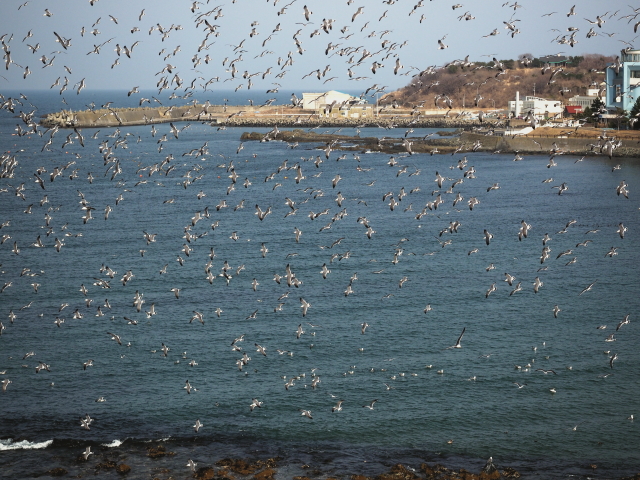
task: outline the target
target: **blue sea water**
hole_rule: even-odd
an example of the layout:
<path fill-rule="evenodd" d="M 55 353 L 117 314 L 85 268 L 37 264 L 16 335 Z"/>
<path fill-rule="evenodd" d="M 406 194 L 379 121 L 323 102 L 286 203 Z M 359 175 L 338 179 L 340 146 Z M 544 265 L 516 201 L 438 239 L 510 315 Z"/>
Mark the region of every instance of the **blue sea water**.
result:
<path fill-rule="evenodd" d="M 356 472 L 374 476 L 399 461 L 417 469 L 423 460 L 478 471 L 490 455 L 498 466 L 514 466 L 527 478 L 593 477 L 592 463 L 603 478 L 617 478 L 640 471 L 638 416 L 640 387 L 635 367 L 639 361 L 637 313 L 640 305 L 639 166 L 637 159 L 559 156 L 551 169 L 545 153 L 514 163 L 512 154 L 400 155 L 392 168 L 389 154 L 329 155 L 308 143 L 291 150 L 285 142 L 246 142 L 238 154 L 241 132 L 270 129 L 230 128 L 222 130 L 194 122 L 175 139 L 166 124 L 152 138 L 149 126 L 121 128 L 117 138 L 113 129 L 83 130 L 85 147 L 75 142 L 60 149 L 69 131 L 58 131 L 50 152 L 41 150 L 49 135 L 14 136 L 17 119 L 5 110 L 0 113 L 0 151 L 17 156 L 14 177 L 0 179 L 1 235 L 11 236 L 0 247 L 0 286 L 11 283 L 0 295 L 0 373 L 12 382 L 0 396 L 0 478 L 31 477 L 60 465 L 76 473 L 90 472 L 98 457 L 80 465 L 74 461 L 88 444 L 100 455 L 113 451 L 133 467 L 132 478 L 147 478 L 160 464 L 187 478 L 190 457 L 204 467 L 225 456 L 248 458 L 284 457 L 282 478 L 315 469 L 318 477 Z M 57 93 L 33 92 L 26 97 L 42 114 L 62 108 Z M 118 137 L 127 145 L 113 150 L 123 170 L 114 179 L 98 148 L 102 141 L 112 146 Z M 175 456 L 153 463 L 144 457 L 146 442 L 164 439 Z M 274 282 L 274 274 L 285 275 L 287 264 L 302 283 L 299 287 Z M 404 130 L 362 129 L 361 136 L 404 136 Z M 170 154 L 172 170 L 167 176 L 149 170 Z M 390 191 L 396 199 L 402 188 L 407 194 L 393 211 L 382 197 Z M 550 258 L 541 264 L 542 236 L 552 236 Z M 445 202 L 418 220 L 416 215 L 439 195 Z M 515 275 L 523 290 L 512 295 L 504 273 Z M 275 174 L 285 161 L 288 168 L 298 163 L 305 178 L 297 184 L 293 167 Z M 616 195 L 616 187 L 623 179 L 629 186 L 629 199 Z M 522 220 L 532 225 L 527 239 L 517 240 Z M 200 157 L 182 155 L 207 143 L 208 154 Z M 82 198 L 92 209 L 93 219 L 83 224 Z M 476 175 L 447 190 L 472 165 Z M 375 232 L 370 240 L 358 218 L 365 217 Z M 141 313 L 132 305 L 136 291 L 144 296 Z M 50 182 L 50 172 L 71 162 L 62 175 Z M 439 233 L 454 221 L 461 222 L 457 233 Z M 96 420 L 85 431 L 79 421 L 87 414 Z M 231 163 L 239 179 L 229 194 Z M 245 351 L 251 359 L 240 371 L 236 363 Z M 192 224 L 192 217 L 208 208 L 210 216 Z M 225 260 L 230 266 L 230 282 L 220 276 Z M 33 179 L 42 166 L 45 191 Z M 103 264 L 117 272 L 112 280 L 100 271 Z M 471 212 L 466 201 L 475 195 L 481 201 Z M 210 259 L 215 280 L 210 284 L 205 270 Z M 255 206 L 273 212 L 259 221 Z M 560 196 L 553 187 L 563 182 L 570 188 Z M 435 182 L 436 172 L 447 178 L 440 190 Z M 111 91 L 96 96 L 96 104 L 108 101 Z M 295 201 L 296 214 L 291 216 L 285 198 Z M 455 166 L 465 155 L 469 165 L 462 171 Z M 544 283 L 537 294 L 532 288 L 536 276 Z M 168 139 L 159 153 L 157 140 L 165 133 Z M 120 280 L 128 270 L 135 276 L 125 285 Z M 302 317 L 301 297 L 312 305 Z M 197 419 L 205 425 L 196 435 L 192 427 Z M 59 253 L 54 249 L 55 237 L 65 242 Z M 344 400 L 341 412 L 330 411 L 339 399 Z M 413 135 L 422 136 L 436 129 L 416 129 Z M 622 239 L 617 232 L 620 222 L 628 229 Z M 33 371 L 40 361 L 52 371 Z M 340 208 L 335 200 L 339 191 L 346 199 Z M 320 272 L 324 263 L 331 271 L 324 280 Z M 111 288 L 100 288 L 96 279 L 109 281 Z M 484 229 L 494 235 L 489 245 L 485 243 Z M 464 329 L 460 350 L 452 347 Z M 193 320 L 194 312 L 201 312 L 205 323 Z M 256 343 L 266 348 L 266 357 L 255 350 Z M 31 246 L 40 235 L 45 248 Z M 627 313 L 631 322 L 615 329 Z M 14 193 L 24 183 L 24 200 Z M 49 214 L 51 231 L 48 236 L 44 215 Z M 254 397 L 264 404 L 250 411 Z M 465 201 L 452 206 L 458 191 Z M 157 234 L 148 245 L 143 233 Z M 313 419 L 302 416 L 300 410 L 311 410 Z M 187 394 L 186 380 L 198 390 Z M 107 332 L 121 336 L 119 346 Z M 114 209 L 105 221 L 105 206 Z M 493 282 L 498 290 L 485 296 Z M 185 232 L 198 237 L 187 243 Z M 154 303 L 156 315 L 145 314 Z M 297 243 L 294 229 L 303 231 Z M 605 255 L 616 246 L 617 256 Z M 215 209 L 224 200 L 230 207 Z"/>

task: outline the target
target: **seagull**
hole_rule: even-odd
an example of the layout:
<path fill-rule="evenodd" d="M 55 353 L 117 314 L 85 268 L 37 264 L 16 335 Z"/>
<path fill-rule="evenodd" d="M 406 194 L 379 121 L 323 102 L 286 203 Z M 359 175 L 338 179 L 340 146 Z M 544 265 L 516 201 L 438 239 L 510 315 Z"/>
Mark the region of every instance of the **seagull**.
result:
<path fill-rule="evenodd" d="M 621 223 L 618 226 L 618 231 L 617 229 L 616 233 L 619 233 L 621 239 L 625 238 L 624 237 L 625 232 L 629 229 Z"/>
<path fill-rule="evenodd" d="M 183 388 L 186 389 L 188 394 L 190 394 L 192 390 L 195 391 L 197 391 L 197 389 L 191 386 L 191 385 L 187 379 L 185 385 Z"/>
<path fill-rule="evenodd" d="M 106 333 L 111 336 L 111 339 L 115 341 L 120 345 L 122 345 L 121 339 L 120 336 L 109 332 Z"/>
<path fill-rule="evenodd" d="M 536 277 L 534 283 L 533 282 L 534 289 L 534 293 L 538 293 L 540 287 L 543 286 L 543 282 L 538 278 L 540 277 Z"/>
<path fill-rule="evenodd" d="M 338 412 L 342 410 L 342 403 L 345 401 L 340 399 L 334 407 L 332 407 L 332 412 Z"/>
<path fill-rule="evenodd" d="M 582 290 L 579 294 L 579 296 L 588 291 L 590 291 L 597 281 L 596 279 L 595 281 L 590 284 Z"/>
<path fill-rule="evenodd" d="M 626 314 L 623 319 L 618 325 L 616 329 L 617 332 L 623 325 L 626 325 L 630 323 L 630 322 L 629 318 L 630 314 Z"/>
<path fill-rule="evenodd" d="M 197 419 L 194 426 L 191 428 L 194 428 L 195 432 L 198 433 L 199 429 L 204 426 L 203 425 L 200 421 L 201 420 Z"/>
<path fill-rule="evenodd" d="M 613 368 L 613 362 L 618 359 L 618 355 L 619 354 L 615 353 L 610 357 L 609 365 L 610 363 L 610 368 Z"/>
<path fill-rule="evenodd" d="M 256 343 L 255 342 L 256 349 L 257 347 L 257 352 L 261 353 L 263 356 L 267 356 L 266 352 L 266 348 L 265 348 L 260 345 Z"/>
<path fill-rule="evenodd" d="M 462 348 L 460 343 L 463 336 L 466 330 L 466 327 L 464 327 L 462 332 L 458 338 L 454 346 L 447 347 L 447 349 L 456 348 Z"/>
<path fill-rule="evenodd" d="M 302 312 L 303 317 L 305 317 L 309 308 L 311 307 L 311 304 L 307 302 L 304 298 L 300 297 L 300 300 L 299 298 L 301 305 L 299 306 L 303 309 Z"/>
<path fill-rule="evenodd" d="M 93 452 L 91 452 L 91 447 L 89 446 L 87 446 L 85 450 L 82 454 L 82 457 L 83 455 L 85 461 L 88 460 L 88 457 L 93 454 L 95 453 Z"/>
<path fill-rule="evenodd" d="M 542 371 L 545 375 L 549 373 L 554 373 L 552 374 L 556 375 L 558 374 L 553 370 L 547 370 L 543 369 L 539 368 L 541 369 L 536 369 L 536 371 Z"/>
<path fill-rule="evenodd" d="M 373 410 L 374 408 L 375 403 L 379 400 L 378 399 L 374 399 L 374 400 L 370 402 L 370 404 L 361 406 L 364 408 L 369 408 L 367 409 Z"/>

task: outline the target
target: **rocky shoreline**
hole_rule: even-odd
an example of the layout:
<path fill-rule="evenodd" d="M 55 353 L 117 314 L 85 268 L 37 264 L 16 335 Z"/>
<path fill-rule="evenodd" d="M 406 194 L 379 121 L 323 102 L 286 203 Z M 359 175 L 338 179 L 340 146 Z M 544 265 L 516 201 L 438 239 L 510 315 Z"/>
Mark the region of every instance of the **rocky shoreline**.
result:
<path fill-rule="evenodd" d="M 314 479 L 333 480 L 500 480 L 526 478 L 526 474 L 522 474 L 514 468 L 506 466 L 496 466 L 491 458 L 486 463 L 477 473 L 463 468 L 451 468 L 438 463 L 421 462 L 418 469 L 399 463 L 395 464 L 382 473 L 370 476 L 352 472 L 337 473 L 333 471 L 328 473 L 309 465 L 303 465 L 295 471 L 301 475 L 292 475 L 284 459 L 280 457 L 252 460 L 233 458 L 224 458 L 203 466 L 191 461 L 181 467 L 167 464 L 164 460 L 174 457 L 175 452 L 169 451 L 163 443 L 147 447 L 146 456 L 147 460 L 142 462 L 138 459 L 127 459 L 128 455 L 116 450 L 105 453 L 97 453 L 95 458 L 84 459 L 81 454 L 74 462 L 80 469 L 75 469 L 70 465 L 54 467 L 43 474 L 54 477 L 66 477 L 71 474 L 75 478 L 80 478 L 116 472 L 121 478 L 153 478 L 153 480 L 167 480 L 173 478 L 193 478 L 197 480 L 270 480 L 286 478 L 293 480 L 310 480 Z M 622 477 L 621 480 L 640 480 L 640 473 L 632 476 Z M 595 473 L 598 467 L 595 463 L 583 467 Z M 129 466 L 126 462 L 131 463 L 134 467 Z"/>
<path fill-rule="evenodd" d="M 55 112 L 44 116 L 39 124 L 49 128 L 92 128 L 129 126 L 188 121 L 207 123 L 213 127 L 294 128 L 290 131 L 280 131 L 276 139 L 290 142 L 314 142 L 333 143 L 332 149 L 396 154 L 413 153 L 448 154 L 454 152 L 490 152 L 532 154 L 545 154 L 551 152 L 556 154 L 595 155 L 601 152 L 592 148 L 602 129 L 567 129 L 557 128 L 537 129 L 527 135 L 504 135 L 494 134 L 494 126 L 499 122 L 493 118 L 482 122 L 461 116 L 457 119 L 455 113 L 428 117 L 415 116 L 404 110 L 372 117 L 353 118 L 345 117 L 327 117 L 311 114 L 301 109 L 284 106 L 266 108 L 243 106 L 215 106 L 194 103 L 190 105 L 175 107 L 105 108 L 97 110 Z M 335 135 L 329 135 L 303 130 L 316 128 L 378 128 L 382 130 L 396 128 L 444 128 L 457 129 L 459 134 L 451 138 L 435 137 L 427 139 L 422 137 L 411 137 L 400 139 Z M 614 150 L 613 157 L 640 157 L 640 143 L 636 137 L 623 136 L 619 147 Z M 264 140 L 264 134 L 244 132 L 242 140 Z M 511 128 L 521 128 L 526 125 L 523 121 L 511 120 Z M 582 134 L 583 130 L 589 130 L 589 135 Z"/>
<path fill-rule="evenodd" d="M 420 137 L 392 138 L 386 137 L 382 140 L 377 137 L 366 137 L 312 132 L 298 128 L 293 130 L 278 130 L 275 136 L 271 133 L 245 132 L 241 136 L 241 141 L 286 141 L 291 148 L 295 148 L 297 143 L 317 143 L 316 148 L 324 150 L 329 144 L 332 150 L 350 151 L 362 153 L 379 152 L 395 155 L 423 153 L 434 154 L 451 154 L 455 153 L 466 154 L 471 152 L 508 153 L 515 153 L 523 155 L 538 155 L 553 152 L 557 155 L 601 155 L 597 149 L 591 149 L 590 145 L 595 142 L 594 138 L 585 137 L 541 136 L 500 136 L 469 132 L 461 129 L 456 132 L 439 132 L 440 136 L 427 139 Z M 623 140 L 622 145 L 613 151 L 613 157 L 633 157 L 640 158 L 640 149 L 635 139 Z"/>

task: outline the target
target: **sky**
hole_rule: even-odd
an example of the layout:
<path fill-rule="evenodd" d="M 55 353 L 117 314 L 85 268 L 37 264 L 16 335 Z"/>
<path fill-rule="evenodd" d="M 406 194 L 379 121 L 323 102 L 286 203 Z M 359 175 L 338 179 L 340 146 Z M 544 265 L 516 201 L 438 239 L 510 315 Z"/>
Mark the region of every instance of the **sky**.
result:
<path fill-rule="evenodd" d="M 58 91 L 68 78 L 67 95 L 91 96 L 92 91 L 108 89 L 152 91 L 165 79 L 178 94 L 193 86 L 195 92 L 214 89 L 264 93 L 271 88 L 298 94 L 331 90 L 358 91 L 374 86 L 389 92 L 409 84 L 412 76 L 431 66 L 440 66 L 468 56 L 470 61 L 517 58 L 519 54 L 548 55 L 617 54 L 636 40 L 634 11 L 629 1 L 526 0 L 507 2 L 500 0 L 430 0 L 220 0 L 196 2 L 184 0 L 2 0 L 0 23 L 5 59 L 0 67 L 0 91 L 48 89 L 59 79 Z M 574 27 L 576 44 L 558 43 L 563 34 L 568 40 Z M 57 40 L 55 33 L 71 41 L 65 50 Z M 333 20 L 327 34 L 322 28 L 325 20 Z M 121 49 L 136 44 L 128 58 Z M 510 22 L 518 33 L 511 35 L 506 22 Z M 11 63 L 6 70 L 6 51 L 10 52 Z M 596 23 L 598 15 L 604 22 L 600 27 Z M 575 4 L 575 15 L 567 15 Z M 587 38 L 590 28 L 597 34 Z M 311 12 L 307 21 L 304 8 Z M 81 81 L 84 87 L 77 93 Z"/>

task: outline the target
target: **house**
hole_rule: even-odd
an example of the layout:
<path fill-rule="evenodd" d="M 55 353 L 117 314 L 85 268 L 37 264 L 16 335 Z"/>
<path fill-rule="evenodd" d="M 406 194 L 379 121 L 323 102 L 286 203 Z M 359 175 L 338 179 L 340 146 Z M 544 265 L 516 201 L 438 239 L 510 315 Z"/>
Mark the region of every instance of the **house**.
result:
<path fill-rule="evenodd" d="M 608 109 L 612 110 L 620 108 L 629 112 L 640 95 L 640 54 L 640 50 L 634 50 L 626 49 L 621 51 L 620 57 L 617 57 L 615 62 L 607 66 L 606 73 L 606 100 L 605 104 Z"/>
<path fill-rule="evenodd" d="M 538 60 L 543 64 L 548 64 L 553 67 L 566 66 L 569 58 L 565 56 L 555 55 L 548 56 L 538 57 Z"/>
<path fill-rule="evenodd" d="M 564 109 L 562 102 L 553 100 L 548 100 L 543 98 L 532 96 L 526 96 L 524 100 L 519 100 L 519 92 L 516 92 L 516 101 L 508 101 L 508 111 L 515 117 L 526 115 L 528 112 L 532 111 L 536 117 L 541 118 L 553 116 L 553 115 L 562 113 Z"/>

